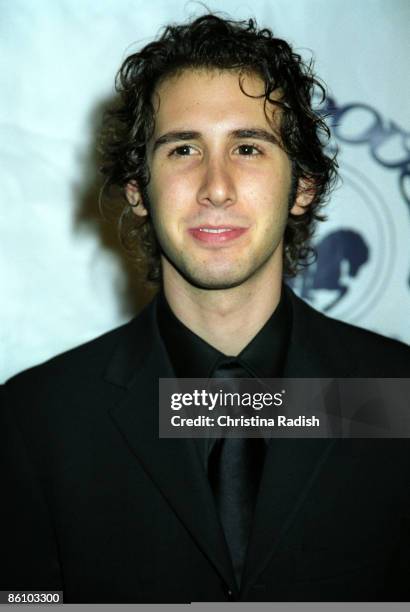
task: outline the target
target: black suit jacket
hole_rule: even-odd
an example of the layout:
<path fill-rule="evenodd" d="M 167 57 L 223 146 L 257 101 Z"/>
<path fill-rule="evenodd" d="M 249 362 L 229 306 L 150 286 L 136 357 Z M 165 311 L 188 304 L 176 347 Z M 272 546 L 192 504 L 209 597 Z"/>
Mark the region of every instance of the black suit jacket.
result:
<path fill-rule="evenodd" d="M 136 319 L 114 331 L 14 377 L 6 385 L 6 400 L 1 412 L 2 453 L 1 556 L 0 589 L 63 589 L 66 602 L 123 602 L 258 601 L 307 601 L 408 600 L 410 591 L 409 516 L 410 445 L 408 440 L 376 440 L 318 439 L 276 440 L 270 445 L 263 474 L 241 591 L 237 590 L 228 553 L 208 482 L 192 440 L 158 439 L 157 378 L 172 376 L 169 362 L 157 330 L 154 300 Z M 333 320 L 321 315 L 290 293 L 293 323 L 285 376 L 300 377 L 401 377 L 410 375 L 409 349 L 402 344 Z"/>

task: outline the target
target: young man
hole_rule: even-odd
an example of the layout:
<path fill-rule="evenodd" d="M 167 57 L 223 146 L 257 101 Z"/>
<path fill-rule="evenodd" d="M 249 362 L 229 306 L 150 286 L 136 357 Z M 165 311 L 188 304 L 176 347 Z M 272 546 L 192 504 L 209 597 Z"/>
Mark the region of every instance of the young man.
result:
<path fill-rule="evenodd" d="M 4 566 L 0 577 L 1 589 L 40 590 L 61 589 L 67 602 L 147 602 L 321 600 L 401 600 L 409 597 L 409 457 L 407 440 L 346 440 L 332 439 L 258 440 L 262 446 L 158 437 L 158 378 L 165 377 L 394 377 L 409 375 L 409 352 L 405 345 L 330 319 L 312 310 L 283 285 L 283 274 L 293 274 L 307 256 L 311 228 L 334 177 L 336 163 L 324 153 L 321 135 L 326 127 L 310 107 L 315 78 L 287 43 L 250 23 L 238 23 L 207 15 L 189 24 L 167 28 L 161 38 L 126 60 L 119 74 L 120 105 L 106 117 L 103 146 L 106 184 L 121 187 L 126 198 L 122 221 L 125 242 L 138 240 L 149 261 L 149 278 L 160 281 L 160 293 L 139 317 L 122 327 L 8 381 L 3 430 L 3 490 L 6 494 L 1 525 Z"/>

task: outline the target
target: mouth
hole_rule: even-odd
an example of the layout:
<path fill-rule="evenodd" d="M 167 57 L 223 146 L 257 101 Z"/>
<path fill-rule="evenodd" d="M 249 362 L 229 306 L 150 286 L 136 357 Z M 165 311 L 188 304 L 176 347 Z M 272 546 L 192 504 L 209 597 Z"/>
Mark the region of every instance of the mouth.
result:
<path fill-rule="evenodd" d="M 217 245 L 232 241 L 237 239 L 245 233 L 248 229 L 247 227 L 243 227 L 228 225 L 213 226 L 211 225 L 204 225 L 188 229 L 189 234 L 196 240 L 203 243 L 211 245 Z"/>

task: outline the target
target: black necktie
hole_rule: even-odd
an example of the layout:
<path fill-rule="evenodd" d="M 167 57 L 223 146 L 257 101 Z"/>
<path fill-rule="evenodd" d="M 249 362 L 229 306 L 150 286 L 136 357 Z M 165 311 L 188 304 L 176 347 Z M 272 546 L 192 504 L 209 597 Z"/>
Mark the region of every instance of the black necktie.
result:
<path fill-rule="evenodd" d="M 253 515 L 266 449 L 264 438 L 223 438 L 215 441 L 209 457 L 208 466 L 208 474 L 228 546 L 231 556 L 238 587 L 240 587 L 242 574 L 248 543 Z M 249 374 L 234 359 L 227 359 L 214 371 L 213 378 L 250 378 Z M 238 393 L 240 380 L 238 380 L 233 391 Z"/>

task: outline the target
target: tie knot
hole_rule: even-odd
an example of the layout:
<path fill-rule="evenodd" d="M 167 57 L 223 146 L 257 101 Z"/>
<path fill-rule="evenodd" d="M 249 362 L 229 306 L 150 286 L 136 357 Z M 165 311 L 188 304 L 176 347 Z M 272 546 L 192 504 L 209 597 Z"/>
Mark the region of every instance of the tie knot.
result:
<path fill-rule="evenodd" d="M 212 376 L 212 378 L 250 378 L 251 376 L 236 358 L 232 357 L 227 357 L 220 360 L 217 364 Z"/>

